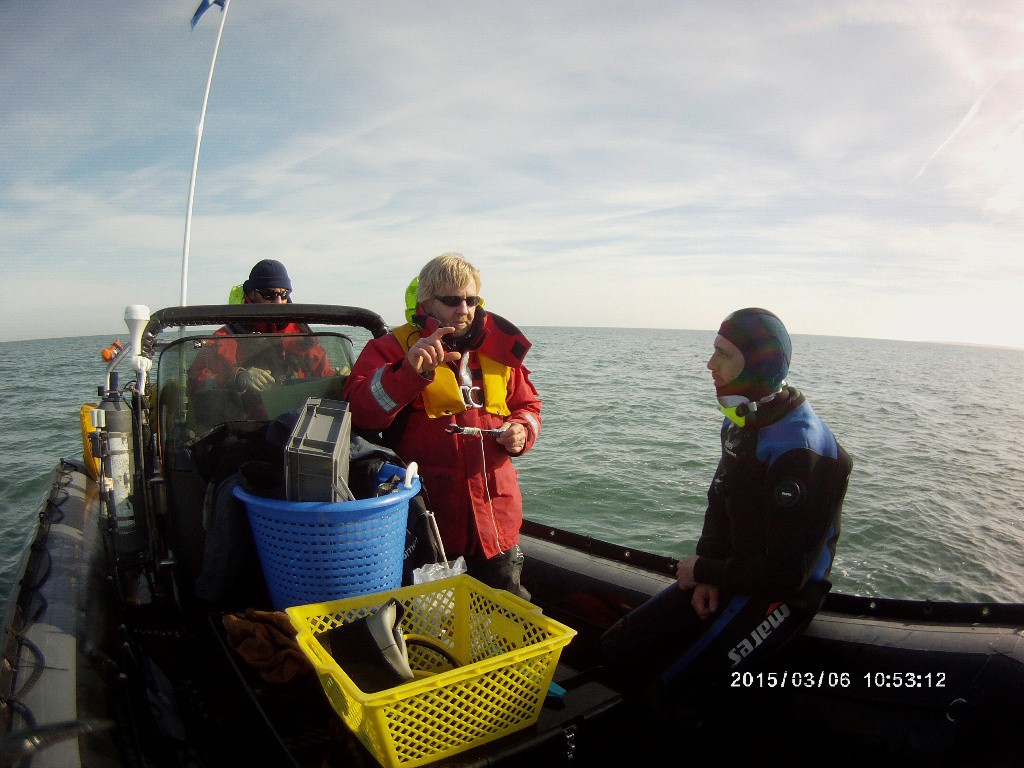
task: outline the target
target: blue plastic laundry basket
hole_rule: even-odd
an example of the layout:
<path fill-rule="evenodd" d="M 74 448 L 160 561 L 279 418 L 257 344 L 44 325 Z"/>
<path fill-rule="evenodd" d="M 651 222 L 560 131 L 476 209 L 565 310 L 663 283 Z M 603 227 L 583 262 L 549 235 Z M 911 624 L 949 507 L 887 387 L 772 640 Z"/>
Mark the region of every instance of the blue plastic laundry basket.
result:
<path fill-rule="evenodd" d="M 255 496 L 238 487 L 232 491 L 246 506 L 258 554 L 271 599 L 276 609 L 328 601 L 401 587 L 409 500 L 420 491 L 420 480 L 414 477 L 410 489 L 400 484 L 395 491 L 385 496 L 344 502 L 294 502 Z M 377 477 L 379 483 L 398 475 L 404 477 L 405 469 L 386 464 Z"/>

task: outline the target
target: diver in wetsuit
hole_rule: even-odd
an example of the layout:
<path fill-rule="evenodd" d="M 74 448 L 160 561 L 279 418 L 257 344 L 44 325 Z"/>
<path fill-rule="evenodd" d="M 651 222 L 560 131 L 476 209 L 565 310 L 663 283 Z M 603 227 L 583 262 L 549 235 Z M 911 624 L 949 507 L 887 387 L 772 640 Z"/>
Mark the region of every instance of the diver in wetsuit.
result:
<path fill-rule="evenodd" d="M 708 365 L 724 418 L 721 434 L 722 455 L 708 493 L 708 505 L 696 554 L 677 563 L 677 583 L 625 616 L 603 635 L 602 645 L 608 660 L 655 674 L 656 691 L 667 703 L 696 693 L 766 655 L 802 631 L 820 607 L 831 585 L 828 579 L 840 530 L 840 516 L 853 462 L 801 393 L 785 383 L 793 346 L 781 319 L 765 309 L 749 308 L 731 313 L 721 324 Z"/>

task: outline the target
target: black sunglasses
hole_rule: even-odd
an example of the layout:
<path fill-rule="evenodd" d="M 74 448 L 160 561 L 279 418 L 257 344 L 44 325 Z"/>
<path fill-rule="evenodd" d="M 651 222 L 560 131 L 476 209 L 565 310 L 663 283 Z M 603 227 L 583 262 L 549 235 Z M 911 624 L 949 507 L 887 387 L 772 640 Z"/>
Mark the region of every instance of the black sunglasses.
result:
<path fill-rule="evenodd" d="M 464 300 L 468 307 L 474 307 L 483 303 L 481 296 L 470 296 L 464 297 L 460 296 L 448 295 L 442 296 L 437 294 L 434 298 L 449 307 L 455 308 L 460 306 Z"/>
<path fill-rule="evenodd" d="M 271 301 L 275 298 L 279 298 L 286 302 L 290 296 L 291 291 L 288 289 L 258 289 L 257 291 L 264 300 Z"/>

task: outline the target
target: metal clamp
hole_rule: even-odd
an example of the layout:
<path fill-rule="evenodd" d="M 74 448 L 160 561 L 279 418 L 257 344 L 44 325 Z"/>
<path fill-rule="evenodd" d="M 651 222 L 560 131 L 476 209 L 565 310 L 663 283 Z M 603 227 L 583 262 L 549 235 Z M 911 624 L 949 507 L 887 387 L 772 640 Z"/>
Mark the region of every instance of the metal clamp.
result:
<path fill-rule="evenodd" d="M 474 427 L 467 427 L 452 423 L 446 427 L 446 431 L 451 434 L 459 434 L 469 436 L 481 437 L 487 435 L 496 437 L 502 434 L 506 428 L 489 429 L 485 429 Z"/>
<path fill-rule="evenodd" d="M 475 395 L 481 391 L 480 386 L 474 386 L 462 385 L 460 388 L 463 401 L 467 408 L 480 408 L 484 407 L 484 402 L 478 402 Z"/>
<path fill-rule="evenodd" d="M 576 741 L 576 736 L 577 728 L 574 724 L 562 730 L 565 740 L 565 748 L 564 757 L 567 762 L 571 762 L 575 759 L 577 746 Z"/>

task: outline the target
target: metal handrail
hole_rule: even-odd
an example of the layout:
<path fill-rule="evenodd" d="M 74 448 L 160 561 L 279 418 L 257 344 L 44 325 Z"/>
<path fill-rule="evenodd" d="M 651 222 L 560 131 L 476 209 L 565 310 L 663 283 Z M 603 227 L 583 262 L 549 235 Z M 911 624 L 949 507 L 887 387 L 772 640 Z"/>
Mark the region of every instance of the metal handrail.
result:
<path fill-rule="evenodd" d="M 240 305 L 205 305 L 169 307 L 153 312 L 142 336 L 141 355 L 152 358 L 156 337 L 167 328 L 236 323 L 282 322 L 363 327 L 375 337 L 385 336 L 389 329 L 380 316 L 374 312 L 363 308 L 337 305 L 313 304 L 244 304 Z"/>

